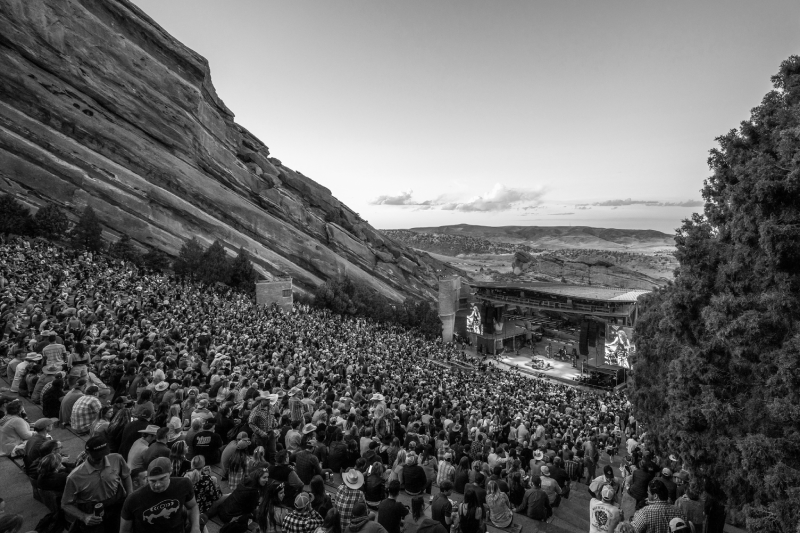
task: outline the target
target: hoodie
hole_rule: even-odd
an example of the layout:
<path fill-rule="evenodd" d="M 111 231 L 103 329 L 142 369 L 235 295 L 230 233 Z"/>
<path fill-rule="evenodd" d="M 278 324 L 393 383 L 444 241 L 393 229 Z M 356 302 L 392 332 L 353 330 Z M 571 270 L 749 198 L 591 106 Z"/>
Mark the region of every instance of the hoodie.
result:
<path fill-rule="evenodd" d="M 387 533 L 387 530 L 377 522 L 371 520 L 369 516 L 353 517 L 345 531 L 345 533 Z"/>
<path fill-rule="evenodd" d="M 430 518 L 425 518 L 419 525 L 417 529 L 417 533 L 448 533 L 447 529 L 437 520 L 434 520 Z"/>

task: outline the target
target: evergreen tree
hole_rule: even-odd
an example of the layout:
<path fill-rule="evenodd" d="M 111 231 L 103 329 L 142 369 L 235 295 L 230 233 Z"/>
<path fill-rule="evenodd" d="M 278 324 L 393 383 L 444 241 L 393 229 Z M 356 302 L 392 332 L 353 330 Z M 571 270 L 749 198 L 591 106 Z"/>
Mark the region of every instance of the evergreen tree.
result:
<path fill-rule="evenodd" d="M 79 220 L 70 233 L 70 241 L 72 246 L 77 249 L 85 249 L 94 252 L 100 251 L 103 247 L 102 234 L 102 228 L 99 220 L 91 207 L 87 206 L 84 210 Z"/>
<path fill-rule="evenodd" d="M 145 268 L 159 272 L 164 272 L 170 265 L 170 259 L 163 251 L 155 248 L 150 248 L 142 257 L 142 264 Z"/>
<path fill-rule="evenodd" d="M 9 194 L 0 196 L 0 231 L 7 240 L 9 234 L 30 235 L 32 228 L 32 219 L 28 209 Z"/>
<path fill-rule="evenodd" d="M 127 234 L 122 236 L 119 240 L 110 247 L 109 252 L 111 256 L 139 265 L 142 261 L 142 256 L 133 244 L 131 239 Z"/>
<path fill-rule="evenodd" d="M 215 240 L 212 244 L 203 254 L 199 268 L 197 272 L 198 278 L 202 281 L 210 284 L 217 283 L 222 283 L 227 284 L 230 280 L 230 263 L 223 245 L 220 240 Z"/>
<path fill-rule="evenodd" d="M 182 246 L 176 259 L 173 264 L 173 269 L 176 275 L 188 277 L 192 279 L 196 278 L 201 264 L 203 260 L 204 250 L 197 238 L 193 237 Z"/>
<path fill-rule="evenodd" d="M 65 212 L 54 204 L 48 203 L 47 205 L 38 210 L 34 217 L 35 226 L 37 234 L 44 237 L 52 239 L 61 239 L 66 235 L 69 227 L 69 221 Z"/>
<path fill-rule="evenodd" d="M 243 247 L 240 247 L 238 254 L 233 260 L 230 265 L 230 286 L 240 289 L 247 292 L 251 292 L 255 290 L 255 286 L 258 276 L 253 266 L 248 253 Z"/>
<path fill-rule="evenodd" d="M 637 353 L 633 368 L 631 400 L 636 414 L 662 457 L 675 452 L 699 476 L 719 486 L 718 497 L 726 497 L 729 507 L 745 510 L 749 532 L 794 531 L 800 520 L 800 284 L 800 134 L 800 57 L 794 56 L 783 62 L 777 75 L 772 78 L 775 87 L 740 127 L 718 138 L 719 147 L 712 150 L 708 161 L 713 173 L 703 187 L 704 213 L 685 221 L 676 236 L 678 266 L 674 283 L 645 297 L 636 327 Z"/>

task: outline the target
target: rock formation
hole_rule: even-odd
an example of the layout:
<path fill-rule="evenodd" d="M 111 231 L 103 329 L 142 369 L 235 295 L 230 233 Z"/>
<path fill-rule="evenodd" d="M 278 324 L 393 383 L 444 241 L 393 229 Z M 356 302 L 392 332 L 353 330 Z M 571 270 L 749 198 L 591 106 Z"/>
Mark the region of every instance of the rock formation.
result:
<path fill-rule="evenodd" d="M 233 114 L 215 93 L 206 60 L 176 40 L 128 0 L 3 0 L 0 4 L 0 188 L 36 209 L 51 201 L 74 215 L 90 204 L 101 219 L 109 236 L 127 234 L 138 243 L 176 254 L 185 240 L 195 235 L 207 245 L 220 238 L 232 255 L 241 245 L 251 253 L 256 267 L 266 276 L 290 274 L 299 286 L 306 289 L 343 274 L 363 281 L 396 301 L 409 295 L 434 296 L 437 271 L 450 268 L 379 233 L 322 186 L 270 156 L 267 146 L 235 122 Z"/>
<path fill-rule="evenodd" d="M 534 255 L 524 252 L 516 252 L 511 266 L 514 275 L 526 278 L 539 276 L 556 281 L 563 279 L 570 283 L 587 284 L 635 289 L 650 290 L 656 287 L 665 286 L 669 281 L 664 278 L 655 278 L 634 270 L 600 260 L 590 261 L 571 260 L 550 255 Z"/>

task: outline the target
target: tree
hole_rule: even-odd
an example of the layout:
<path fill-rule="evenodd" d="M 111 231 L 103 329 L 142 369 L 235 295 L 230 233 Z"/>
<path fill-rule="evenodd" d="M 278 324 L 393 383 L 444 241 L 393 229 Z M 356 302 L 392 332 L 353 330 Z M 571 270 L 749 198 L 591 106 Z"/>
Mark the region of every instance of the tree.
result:
<path fill-rule="evenodd" d="M 28 209 L 9 194 L 0 196 L 0 230 L 7 240 L 9 234 L 27 235 L 31 233 L 32 225 L 32 219 Z"/>
<path fill-rule="evenodd" d="M 203 254 L 202 259 L 197 272 L 198 278 L 202 281 L 210 284 L 217 283 L 223 283 L 227 284 L 230 280 L 230 263 L 223 245 L 220 240 L 215 240 L 212 244 Z"/>
<path fill-rule="evenodd" d="M 253 292 L 255 289 L 255 283 L 258 279 L 258 275 L 254 268 L 247 251 L 241 246 L 237 255 L 230 264 L 230 279 L 229 283 L 232 287 L 240 289 L 247 292 Z"/>
<path fill-rule="evenodd" d="M 142 256 L 133 244 L 131 238 L 127 235 L 123 235 L 119 240 L 110 247 L 109 252 L 111 256 L 139 265 L 142 261 Z"/>
<path fill-rule="evenodd" d="M 47 205 L 39 209 L 34 216 L 35 227 L 38 235 L 48 238 L 55 239 L 63 238 L 67 233 L 69 226 L 69 221 L 65 212 L 54 204 L 48 203 Z"/>
<path fill-rule="evenodd" d="M 182 246 L 176 259 L 173 264 L 173 269 L 176 275 L 195 279 L 199 270 L 201 264 L 203 260 L 204 250 L 197 238 L 193 237 Z"/>
<path fill-rule="evenodd" d="M 84 210 L 79 220 L 70 233 L 70 241 L 72 246 L 77 249 L 85 249 L 94 252 L 100 251 L 103 247 L 102 234 L 102 228 L 100 222 L 91 206 L 87 206 Z"/>
<path fill-rule="evenodd" d="M 772 80 L 775 88 L 739 127 L 716 139 L 720 146 L 711 150 L 708 164 L 713 171 L 703 187 L 704 213 L 685 221 L 676 236 L 678 263 L 674 283 L 645 297 L 636 327 L 637 353 L 634 363 L 631 398 L 638 419 L 645 424 L 659 454 L 678 453 L 696 474 L 718 484 L 730 507 L 744 510 L 749 531 L 764 532 L 793 531 L 800 520 L 800 302 L 800 134 L 800 57 L 794 56 L 783 62 Z"/>
<path fill-rule="evenodd" d="M 142 264 L 145 268 L 159 272 L 164 272 L 170 265 L 170 260 L 168 255 L 159 249 L 151 248 L 142 257 Z"/>

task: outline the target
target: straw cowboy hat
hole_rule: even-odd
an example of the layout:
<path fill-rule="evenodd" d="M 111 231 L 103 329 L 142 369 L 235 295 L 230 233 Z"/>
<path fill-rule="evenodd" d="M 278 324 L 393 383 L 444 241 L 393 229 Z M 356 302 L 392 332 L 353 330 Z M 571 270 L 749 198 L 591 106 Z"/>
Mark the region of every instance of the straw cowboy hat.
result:
<path fill-rule="evenodd" d="M 362 473 L 357 470 L 351 468 L 342 476 L 344 484 L 348 487 L 352 489 L 357 490 L 362 486 L 364 482 L 364 478 Z"/>

